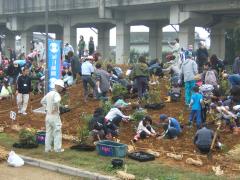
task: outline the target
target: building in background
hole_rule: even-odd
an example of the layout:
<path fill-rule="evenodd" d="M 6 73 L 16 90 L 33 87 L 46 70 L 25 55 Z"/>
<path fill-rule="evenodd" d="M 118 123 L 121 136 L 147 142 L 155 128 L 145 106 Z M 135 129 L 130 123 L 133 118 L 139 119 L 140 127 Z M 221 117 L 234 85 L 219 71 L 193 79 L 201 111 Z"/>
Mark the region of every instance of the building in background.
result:
<path fill-rule="evenodd" d="M 130 37 L 130 48 L 131 52 L 130 54 L 130 60 L 131 62 L 131 58 L 135 58 L 131 56 L 131 54 L 148 55 L 149 49 L 149 32 L 131 32 Z M 163 60 L 167 53 L 171 52 L 171 48 L 169 47 L 168 42 L 173 42 L 178 36 L 179 35 L 175 32 L 163 32 L 162 48 Z M 195 40 L 194 47 L 195 51 L 198 47 L 198 44 L 201 42 L 206 42 L 206 39 L 200 38 L 199 33 L 195 32 Z M 114 56 L 116 47 L 115 46 L 111 46 L 112 56 Z M 137 55 L 133 55 L 132 56 L 136 56 Z M 181 45 L 181 42 L 180 43 Z"/>

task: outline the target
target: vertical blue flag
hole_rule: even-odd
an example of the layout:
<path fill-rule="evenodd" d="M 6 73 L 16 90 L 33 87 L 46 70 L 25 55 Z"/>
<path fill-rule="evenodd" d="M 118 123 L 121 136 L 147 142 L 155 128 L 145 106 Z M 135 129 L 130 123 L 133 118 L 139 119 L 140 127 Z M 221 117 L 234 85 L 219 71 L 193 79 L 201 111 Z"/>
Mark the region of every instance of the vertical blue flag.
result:
<path fill-rule="evenodd" d="M 54 87 L 54 82 L 58 79 L 60 79 L 60 75 L 61 53 L 61 41 L 59 40 L 55 40 L 49 39 L 48 42 L 48 76 L 49 81 L 48 86 L 49 84 L 49 90 L 52 90 Z"/>

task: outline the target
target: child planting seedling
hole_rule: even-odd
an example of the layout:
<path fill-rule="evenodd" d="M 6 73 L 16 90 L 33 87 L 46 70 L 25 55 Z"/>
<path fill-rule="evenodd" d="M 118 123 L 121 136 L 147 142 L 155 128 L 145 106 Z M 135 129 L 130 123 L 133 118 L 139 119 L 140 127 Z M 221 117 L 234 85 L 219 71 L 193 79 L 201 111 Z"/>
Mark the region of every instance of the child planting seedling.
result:
<path fill-rule="evenodd" d="M 132 141 L 136 142 L 139 139 L 144 139 L 150 136 L 154 137 L 156 136 L 156 132 L 155 131 L 152 127 L 151 124 L 152 126 L 152 120 L 150 116 L 145 116 L 142 121 L 140 121 L 138 126 L 137 133 L 134 137 L 134 140 Z"/>
<path fill-rule="evenodd" d="M 158 137 L 158 139 L 166 138 L 171 139 L 177 139 L 177 138 L 180 134 L 182 131 L 180 124 L 177 119 L 170 117 L 166 116 L 168 115 L 162 114 L 160 116 L 160 123 L 163 127 L 164 131 L 163 135 Z"/>

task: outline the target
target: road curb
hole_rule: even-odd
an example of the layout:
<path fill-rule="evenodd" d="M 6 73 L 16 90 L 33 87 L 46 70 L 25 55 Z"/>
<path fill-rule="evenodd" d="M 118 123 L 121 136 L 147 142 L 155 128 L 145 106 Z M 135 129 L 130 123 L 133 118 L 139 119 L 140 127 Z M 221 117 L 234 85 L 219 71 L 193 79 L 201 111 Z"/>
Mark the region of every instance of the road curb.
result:
<path fill-rule="evenodd" d="M 25 164 L 26 164 L 38 167 L 52 171 L 58 172 L 60 173 L 67 174 L 72 176 L 76 176 L 90 179 L 95 180 L 118 180 L 118 178 L 112 176 L 108 176 L 97 173 L 92 172 L 77 168 L 71 167 L 64 165 L 47 161 L 42 160 L 20 155 L 23 160 L 24 160 Z"/>

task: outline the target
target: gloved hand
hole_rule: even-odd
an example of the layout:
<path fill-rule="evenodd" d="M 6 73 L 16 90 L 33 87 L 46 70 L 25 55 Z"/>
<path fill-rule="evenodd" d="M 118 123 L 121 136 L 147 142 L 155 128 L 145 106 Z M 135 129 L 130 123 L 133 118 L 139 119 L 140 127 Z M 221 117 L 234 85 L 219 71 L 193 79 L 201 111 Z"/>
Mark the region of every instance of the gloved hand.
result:
<path fill-rule="evenodd" d="M 102 93 L 100 88 L 98 86 L 98 90 L 97 88 L 99 94 L 101 94 Z"/>

